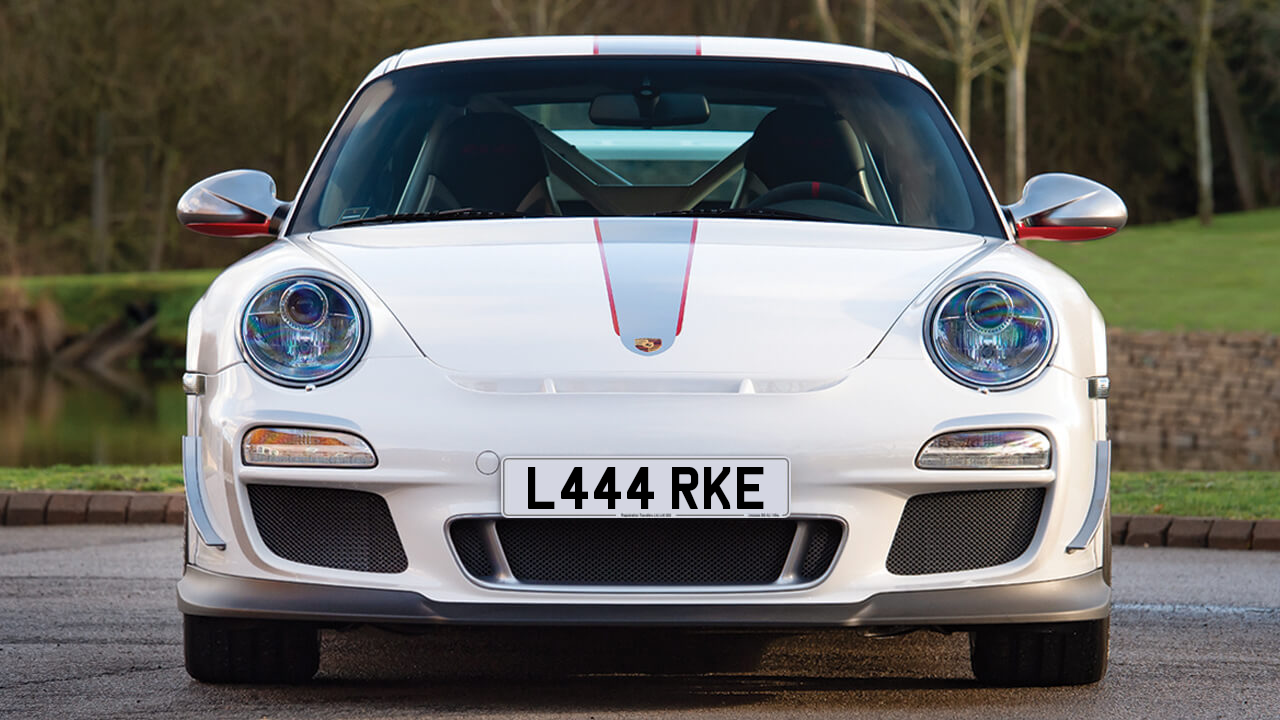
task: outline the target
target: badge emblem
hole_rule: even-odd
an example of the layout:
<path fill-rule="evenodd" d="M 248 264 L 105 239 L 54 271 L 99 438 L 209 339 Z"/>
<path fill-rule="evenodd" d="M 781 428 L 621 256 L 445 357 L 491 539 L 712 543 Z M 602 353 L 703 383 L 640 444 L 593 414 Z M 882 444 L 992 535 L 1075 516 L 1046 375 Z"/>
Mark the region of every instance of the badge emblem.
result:
<path fill-rule="evenodd" d="M 659 338 L 636 338 L 633 345 L 640 351 L 646 353 L 651 353 L 659 350 L 662 346 L 662 340 Z"/>

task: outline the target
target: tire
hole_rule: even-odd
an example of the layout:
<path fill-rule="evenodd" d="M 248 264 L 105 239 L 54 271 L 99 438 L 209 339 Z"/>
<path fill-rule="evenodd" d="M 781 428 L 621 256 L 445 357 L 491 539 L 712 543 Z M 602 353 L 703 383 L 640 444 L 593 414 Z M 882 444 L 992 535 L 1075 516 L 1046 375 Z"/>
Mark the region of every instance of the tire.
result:
<path fill-rule="evenodd" d="M 184 615 L 184 653 L 186 670 L 192 678 L 205 683 L 291 684 L 306 682 L 313 677 L 319 666 L 319 633 L 316 627 L 308 624 L 277 621 L 259 621 Z"/>
<path fill-rule="evenodd" d="M 1098 620 L 1047 625 L 997 626 L 970 631 L 970 654 L 973 673 L 980 683 L 997 686 L 1054 686 L 1091 684 L 1100 681 L 1106 673 L 1109 641 L 1109 617 Z"/>

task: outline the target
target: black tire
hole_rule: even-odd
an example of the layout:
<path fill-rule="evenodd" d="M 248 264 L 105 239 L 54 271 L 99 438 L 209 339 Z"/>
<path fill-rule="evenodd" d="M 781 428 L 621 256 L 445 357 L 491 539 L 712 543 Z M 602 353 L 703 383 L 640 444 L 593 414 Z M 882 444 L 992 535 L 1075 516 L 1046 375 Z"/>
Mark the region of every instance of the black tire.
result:
<path fill-rule="evenodd" d="M 1090 684 L 1100 681 L 1106 673 L 1109 641 L 1109 617 L 1098 620 L 1047 625 L 997 626 L 970 631 L 970 654 L 973 673 L 980 683 L 997 686 L 1054 686 Z"/>
<path fill-rule="evenodd" d="M 313 677 L 319 666 L 319 632 L 315 626 L 303 623 L 245 620 L 184 615 L 184 652 L 186 669 L 191 678 L 208 683 L 288 684 L 305 682 Z"/>

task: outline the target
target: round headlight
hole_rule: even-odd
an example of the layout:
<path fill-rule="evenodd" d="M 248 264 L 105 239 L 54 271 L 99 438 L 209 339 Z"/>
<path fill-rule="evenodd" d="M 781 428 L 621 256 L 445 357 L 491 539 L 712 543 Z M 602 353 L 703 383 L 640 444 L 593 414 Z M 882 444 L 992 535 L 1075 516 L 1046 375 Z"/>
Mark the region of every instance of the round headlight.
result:
<path fill-rule="evenodd" d="M 994 388 L 1012 386 L 1028 380 L 1046 364 L 1052 351 L 1054 329 L 1044 304 L 1025 288 L 1006 280 L 987 279 L 967 283 L 944 294 L 933 308 L 926 333 L 931 353 L 938 365 L 954 379 L 965 385 Z"/>
<path fill-rule="evenodd" d="M 355 363 L 361 351 L 366 328 L 360 308 L 350 293 L 331 281 L 313 277 L 295 277 L 277 281 L 261 289 L 252 299 L 245 310 L 241 327 L 242 345 L 247 357 L 254 366 L 272 379 L 287 384 L 312 384 L 335 379 Z"/>

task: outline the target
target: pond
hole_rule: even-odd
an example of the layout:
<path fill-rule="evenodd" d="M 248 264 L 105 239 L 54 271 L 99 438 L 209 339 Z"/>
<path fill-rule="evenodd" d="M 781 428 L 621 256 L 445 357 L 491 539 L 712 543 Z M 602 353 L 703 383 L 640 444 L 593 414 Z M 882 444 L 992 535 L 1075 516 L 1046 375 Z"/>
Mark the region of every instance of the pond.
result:
<path fill-rule="evenodd" d="M 185 402 L 180 380 L 181 370 L 150 374 L 111 370 L 92 373 L 79 369 L 60 369 L 13 367 L 0 369 L 0 466 L 23 466 L 36 467 L 60 464 L 168 464 L 181 462 L 181 437 L 185 431 Z"/>
<path fill-rule="evenodd" d="M 185 430 L 185 405 L 179 370 L 156 372 L 101 371 L 96 373 L 69 369 L 22 368 L 0 368 L 0 466 L 47 466 L 57 464 L 175 464 L 181 462 L 180 439 Z M 1193 469 L 1220 470 L 1280 470 L 1280 454 L 1242 447 L 1203 448 L 1194 450 L 1116 443 L 1113 467 L 1118 470 Z"/>

